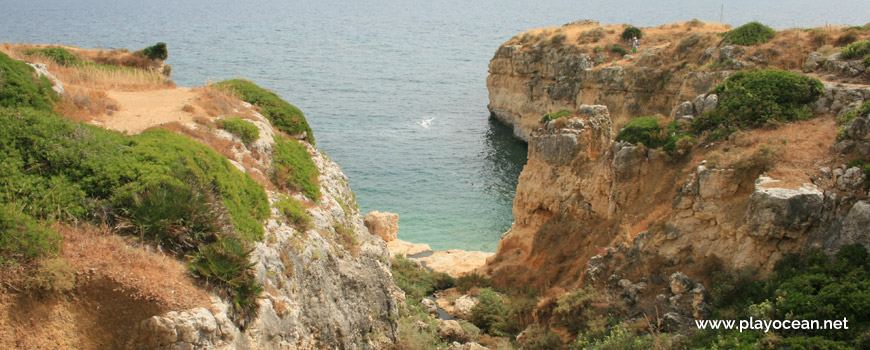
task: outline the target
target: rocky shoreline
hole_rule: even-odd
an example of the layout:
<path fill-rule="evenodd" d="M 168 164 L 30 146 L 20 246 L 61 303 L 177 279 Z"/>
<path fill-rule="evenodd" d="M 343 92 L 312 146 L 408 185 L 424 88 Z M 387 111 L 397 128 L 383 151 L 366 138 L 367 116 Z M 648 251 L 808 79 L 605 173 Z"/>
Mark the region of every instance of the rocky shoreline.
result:
<path fill-rule="evenodd" d="M 397 238 L 399 214 L 374 211 L 367 214 L 364 219 L 366 225 L 371 233 L 381 238 L 386 242 L 391 256 L 400 255 L 417 264 L 436 272 L 443 272 L 455 278 L 468 273 L 473 273 L 485 264 L 488 257 L 494 256 L 494 252 L 468 251 L 457 249 L 452 249 L 445 251 L 433 251 L 428 244 L 408 242 Z"/>

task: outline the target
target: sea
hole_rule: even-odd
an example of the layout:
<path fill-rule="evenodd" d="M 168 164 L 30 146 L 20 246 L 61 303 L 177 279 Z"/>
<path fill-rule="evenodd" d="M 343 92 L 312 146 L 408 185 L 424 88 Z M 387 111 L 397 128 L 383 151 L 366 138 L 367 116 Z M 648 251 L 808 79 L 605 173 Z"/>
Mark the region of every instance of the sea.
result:
<path fill-rule="evenodd" d="M 222 0 L 34 0 L 20 1 L 0 0 L 0 42 L 62 44 L 91 48 L 142 48 L 160 42 L 167 42 L 173 80 L 180 86 L 194 86 L 236 77 L 248 78 L 302 109 L 314 131 L 318 148 L 339 164 L 348 177 L 363 213 L 375 210 L 399 213 L 399 239 L 430 245 L 435 250 L 456 249 L 494 251 L 501 235 L 509 229 L 514 219 L 511 209 L 519 174 L 526 161 L 527 146 L 513 139 L 509 129 L 489 118 L 486 82 L 488 63 L 499 45 L 522 31 L 538 27 L 557 26 L 578 19 L 595 19 L 604 24 L 631 24 L 637 26 L 655 26 L 694 18 L 736 25 L 756 20 L 778 29 L 832 25 L 862 25 L 870 21 L 870 0 L 811 1 L 807 0 L 776 1 L 764 0 L 704 1 L 650 0 L 614 1 L 562 0 L 546 1 L 490 0 L 315 0 L 309 1 L 275 0 L 232 1 Z"/>

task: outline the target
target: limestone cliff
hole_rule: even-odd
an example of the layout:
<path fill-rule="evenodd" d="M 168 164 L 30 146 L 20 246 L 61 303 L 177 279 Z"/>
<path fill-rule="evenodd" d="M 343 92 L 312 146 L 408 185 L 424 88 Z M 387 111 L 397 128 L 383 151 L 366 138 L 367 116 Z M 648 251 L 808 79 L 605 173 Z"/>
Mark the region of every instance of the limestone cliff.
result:
<path fill-rule="evenodd" d="M 515 135 L 529 143 L 528 162 L 521 173 L 513 210 L 516 219 L 483 270 L 505 285 L 524 283 L 540 286 L 574 286 L 582 281 L 602 281 L 616 287 L 619 280 L 628 279 L 625 289 L 630 289 L 633 280 L 668 276 L 682 269 L 696 271 L 701 261 L 715 260 L 730 268 L 750 268 L 768 272 L 783 254 L 803 250 L 815 244 L 831 251 L 844 244 L 858 242 L 870 247 L 870 238 L 858 226 L 868 218 L 864 172 L 844 165 L 852 156 L 837 152 L 835 117 L 855 109 L 870 97 L 868 86 L 827 83 L 825 95 L 816 104 L 817 119 L 762 130 L 739 132 L 727 140 L 702 143 L 683 158 L 672 156 L 660 150 L 613 140 L 629 119 L 658 113 L 674 120 L 689 120 L 716 106 L 716 96 L 704 94 L 736 70 L 758 67 L 802 67 L 811 50 L 801 58 L 779 59 L 764 47 L 717 46 L 708 33 L 679 24 L 648 29 L 650 47 L 635 54 L 611 56 L 582 43 L 588 32 L 611 27 L 588 26 L 539 29 L 517 36 L 499 48 L 491 62 L 487 80 L 492 116 L 514 127 Z M 764 169 L 744 165 L 770 149 L 779 161 Z M 542 114 L 568 109 L 568 117 L 542 122 Z M 863 141 L 846 141 L 838 148 L 863 149 Z M 853 126 L 864 131 L 862 117 Z M 704 279 L 702 271 L 691 277 Z M 850 73 L 845 79 L 863 75 Z"/>
<path fill-rule="evenodd" d="M 239 329 L 228 316 L 229 303 L 213 297 L 211 307 L 172 311 L 141 322 L 138 338 L 130 342 L 131 348 L 166 349 L 186 348 L 295 349 L 344 348 L 349 349 L 380 348 L 396 339 L 399 300 L 405 296 L 392 281 L 389 264 L 389 253 L 383 240 L 369 233 L 355 204 L 355 198 L 340 167 L 311 145 L 304 143 L 320 174 L 319 180 L 322 197 L 318 204 L 306 210 L 313 220 L 313 228 L 303 232 L 284 220 L 275 205 L 280 199 L 281 193 L 274 190 L 267 191 L 274 215 L 265 224 L 266 233 L 262 242 L 256 243 L 252 256 L 257 279 L 264 287 L 257 319 L 245 329 Z M 239 143 L 235 145 L 235 156 L 229 160 L 242 171 L 261 174 L 269 169 L 270 157 L 262 157 L 251 164 L 251 154 L 270 154 L 274 141 L 275 130 L 263 116 L 251 109 L 249 113 L 260 132 L 260 138 L 249 145 Z M 234 136 L 228 132 L 192 122 L 182 126 L 190 130 L 199 130 L 233 142 Z M 350 231 L 356 241 L 352 243 L 339 240 L 339 228 Z M 302 194 L 296 194 L 297 199 L 305 200 Z M 247 168 L 241 164 L 247 160 Z"/>

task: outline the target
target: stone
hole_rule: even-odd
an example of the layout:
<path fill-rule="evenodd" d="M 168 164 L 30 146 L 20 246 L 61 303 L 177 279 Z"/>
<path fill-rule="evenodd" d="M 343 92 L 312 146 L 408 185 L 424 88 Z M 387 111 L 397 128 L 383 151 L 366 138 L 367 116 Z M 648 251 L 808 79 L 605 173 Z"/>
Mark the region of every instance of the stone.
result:
<path fill-rule="evenodd" d="M 412 326 L 416 329 L 421 331 L 426 329 L 430 326 L 427 323 L 421 320 L 417 320 L 419 321 L 415 321 Z"/>
<path fill-rule="evenodd" d="M 468 336 L 457 321 L 453 320 L 440 320 L 437 329 L 437 331 L 439 338 L 446 342 L 463 342 L 467 341 Z"/>
<path fill-rule="evenodd" d="M 421 302 L 421 303 L 427 310 L 430 314 L 437 314 L 437 306 L 435 302 L 431 299 L 427 298 L 423 298 Z"/>
<path fill-rule="evenodd" d="M 494 255 L 495 253 L 479 251 L 467 251 L 455 249 L 444 251 L 436 251 L 431 255 L 411 260 L 417 260 L 423 263 L 429 268 L 436 272 L 442 272 L 446 273 L 452 277 L 457 278 L 463 275 L 471 272 L 483 266 L 488 258 Z"/>
<path fill-rule="evenodd" d="M 489 350 L 489 348 L 483 346 L 476 342 L 470 342 L 463 344 L 458 343 L 460 342 L 453 342 L 451 345 L 450 350 Z"/>
<path fill-rule="evenodd" d="M 678 313 L 674 312 L 669 312 L 664 314 L 662 318 L 659 319 L 659 323 L 663 329 L 663 330 L 668 331 L 674 331 L 678 330 L 682 328 L 682 317 Z"/>
<path fill-rule="evenodd" d="M 399 218 L 398 214 L 386 212 L 382 213 L 378 211 L 373 211 L 365 215 L 364 220 L 365 225 L 371 233 L 382 238 L 386 242 L 390 242 L 396 239 L 399 226 L 398 224 Z"/>
<path fill-rule="evenodd" d="M 684 102 L 680 104 L 677 108 L 677 110 L 675 116 L 680 117 L 678 116 L 690 115 L 694 114 L 694 109 L 693 104 L 689 101 L 684 101 Z"/>
<path fill-rule="evenodd" d="M 682 294 L 694 288 L 694 282 L 687 276 L 681 272 L 674 272 L 670 277 L 670 288 L 672 293 L 676 295 Z"/>
<path fill-rule="evenodd" d="M 750 197 L 750 204 L 747 210 L 747 217 L 749 221 L 750 235 L 763 238 L 774 238 L 779 239 L 786 236 L 795 237 L 807 229 L 819 219 L 824 203 L 824 193 L 813 184 L 805 184 L 797 189 L 790 189 L 773 187 L 777 181 L 765 176 L 760 176 L 755 184 L 755 191 Z"/>
<path fill-rule="evenodd" d="M 46 65 L 38 63 L 35 64 L 27 63 L 34 68 L 36 72 L 38 77 L 41 76 L 45 76 L 50 81 L 52 85 L 52 89 L 59 95 L 64 95 L 64 89 L 62 84 L 59 79 L 48 71 Z"/>
<path fill-rule="evenodd" d="M 392 240 L 394 241 L 387 242 L 387 247 L 389 251 L 390 256 L 394 256 L 398 254 L 403 256 L 414 255 L 430 251 L 432 250 L 428 244 L 418 244 L 404 241 L 399 239 Z"/>
<path fill-rule="evenodd" d="M 452 316 L 458 318 L 467 320 L 471 320 L 472 316 L 472 310 L 474 306 L 478 304 L 478 299 L 475 297 L 467 295 L 463 295 L 455 300 L 453 310 Z"/>
<path fill-rule="evenodd" d="M 864 187 L 864 183 L 866 180 L 866 176 L 863 170 L 858 167 L 853 167 L 846 170 L 843 175 L 838 177 L 836 181 L 837 183 L 837 189 L 849 193 L 854 196 L 860 194 Z"/>
<path fill-rule="evenodd" d="M 870 202 L 867 200 L 862 200 L 855 203 L 850 209 L 847 214 L 843 219 L 838 233 L 828 245 L 828 250 L 835 251 L 844 245 L 858 243 L 869 249 L 870 249 L 870 221 Z"/>

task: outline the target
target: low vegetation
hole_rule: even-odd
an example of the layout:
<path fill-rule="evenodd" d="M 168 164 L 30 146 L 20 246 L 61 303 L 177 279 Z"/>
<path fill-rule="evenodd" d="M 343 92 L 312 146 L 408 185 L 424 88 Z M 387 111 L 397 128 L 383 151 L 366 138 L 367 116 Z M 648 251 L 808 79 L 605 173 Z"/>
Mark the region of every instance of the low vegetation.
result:
<path fill-rule="evenodd" d="M 775 36 L 776 31 L 769 27 L 758 22 L 750 22 L 725 33 L 725 34 L 721 42 L 723 44 L 734 44 L 747 46 L 765 43 L 771 40 Z"/>
<path fill-rule="evenodd" d="M 391 261 L 391 268 L 394 281 L 406 294 L 406 299 L 409 305 L 418 305 L 422 299 L 436 291 L 453 287 L 455 284 L 455 280 L 444 272 L 438 273 L 429 271 L 417 265 L 400 255 L 396 255 Z"/>
<path fill-rule="evenodd" d="M 273 168 L 272 173 L 273 183 L 282 188 L 299 191 L 308 197 L 316 201 L 320 199 L 319 176 L 319 172 L 316 166 L 311 159 L 310 155 L 302 144 L 295 140 L 276 135 L 273 150 Z"/>
<path fill-rule="evenodd" d="M 250 81 L 242 79 L 234 79 L 216 83 L 215 86 L 226 91 L 230 92 L 239 98 L 260 108 L 260 112 L 268 119 L 273 126 L 279 130 L 288 134 L 295 135 L 306 134 L 306 138 L 310 143 L 314 144 L 314 135 L 303 114 L 299 109 L 283 100 L 275 93 L 262 88 Z"/>
<path fill-rule="evenodd" d="M 301 202 L 289 196 L 282 196 L 280 200 L 275 203 L 275 206 L 288 222 L 292 225 L 299 231 L 304 232 L 312 228 L 313 224 L 311 217 L 306 212 Z"/>
<path fill-rule="evenodd" d="M 758 127 L 770 121 L 782 122 L 793 120 L 807 119 L 813 116 L 813 103 L 825 92 L 822 83 L 817 79 L 786 71 L 772 70 L 742 71 L 733 74 L 710 92 L 718 94 L 719 104 L 715 110 L 707 112 L 695 120 L 692 126 L 693 131 L 699 133 L 703 131 L 720 129 L 729 130 Z"/>
<path fill-rule="evenodd" d="M 860 58 L 865 56 L 870 55 L 870 41 L 865 40 L 852 43 L 842 49 L 841 54 L 842 58 L 849 59 L 856 58 Z"/>
<path fill-rule="evenodd" d="M 695 143 L 695 139 L 688 131 L 686 127 L 675 121 L 669 122 L 666 128 L 659 125 L 660 121 L 664 120 L 664 116 L 658 115 L 637 118 L 630 121 L 617 135 L 616 140 L 638 144 L 642 144 L 647 147 L 652 148 L 657 148 L 661 147 L 671 156 L 675 158 L 681 158 L 687 154 Z"/>
<path fill-rule="evenodd" d="M 5 264 L 19 264 L 37 260 L 35 275 L 46 277 L 38 285 L 67 286 L 54 276 L 62 272 L 56 264 L 40 262 L 55 255 L 59 246 L 59 236 L 39 222 L 68 221 L 91 221 L 111 224 L 118 232 L 139 238 L 144 243 L 153 242 L 180 257 L 190 256 L 191 269 L 225 294 L 236 305 L 234 319 L 242 325 L 255 314 L 260 287 L 251 276 L 248 242 L 263 239 L 262 221 L 269 216 L 269 203 L 261 186 L 212 149 L 189 138 L 162 130 L 150 130 L 140 135 L 130 136 L 63 119 L 51 112 L 52 94 L 29 68 L 0 55 L 4 93 L 11 94 L 0 109 L 0 201 L 0 230 L 0 259 Z"/>
<path fill-rule="evenodd" d="M 34 69 L 25 63 L 11 58 L 0 51 L 0 107 L 27 107 L 42 110 L 51 110 L 54 101 L 59 99 L 51 88 L 51 84 L 46 77 L 37 78 Z"/>
<path fill-rule="evenodd" d="M 568 110 L 561 110 L 557 112 L 546 113 L 548 114 L 543 115 L 540 121 L 543 123 L 549 122 L 549 121 L 564 117 L 569 117 L 572 115 L 572 111 Z"/>
<path fill-rule="evenodd" d="M 222 119 L 217 121 L 217 126 L 229 132 L 239 138 L 244 143 L 249 144 L 259 138 L 259 130 L 257 126 L 251 122 L 237 117 L 232 118 Z"/>

